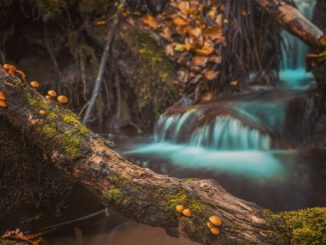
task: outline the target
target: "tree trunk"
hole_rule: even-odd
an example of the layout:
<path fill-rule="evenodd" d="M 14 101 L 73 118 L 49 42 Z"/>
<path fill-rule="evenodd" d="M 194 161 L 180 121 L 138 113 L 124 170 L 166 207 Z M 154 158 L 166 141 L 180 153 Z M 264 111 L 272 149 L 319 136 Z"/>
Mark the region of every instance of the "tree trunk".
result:
<path fill-rule="evenodd" d="M 287 3 L 283 0 L 255 0 L 257 4 L 271 15 L 275 17 L 285 29 L 291 33 L 299 38 L 309 46 L 316 50 L 324 50 L 326 45 L 325 40 L 325 34 L 315 25 L 310 21 L 296 8 L 292 5 Z"/>
<path fill-rule="evenodd" d="M 279 216 L 276 226 L 272 227 L 270 217 L 278 217 L 269 215 L 261 208 L 252 203 L 240 199 L 226 192 L 218 183 L 208 180 L 182 180 L 158 174 L 130 163 L 108 147 L 107 142 L 87 129 L 72 112 L 53 102 L 46 101 L 38 92 L 23 81 L 14 76 L 8 76 L 0 65 L 0 90 L 6 95 L 8 106 L 0 108 L 0 118 L 7 121 L 17 129 L 42 150 L 45 158 L 50 159 L 56 167 L 63 170 L 69 176 L 81 183 L 102 200 L 109 210 L 114 209 L 129 218 L 148 225 L 162 227 L 171 235 L 176 236 L 183 235 L 194 241 L 206 244 L 290 244 L 290 238 L 284 235 L 282 229 L 284 221 L 283 216 Z M 222 220 L 223 224 L 219 228 L 221 233 L 217 236 L 211 234 L 206 224 L 210 215 L 218 215 Z M 192 216 L 188 218 L 178 214 L 174 209 L 179 203 L 192 210 Z M 39 110 L 46 110 L 46 115 L 40 115 Z"/>

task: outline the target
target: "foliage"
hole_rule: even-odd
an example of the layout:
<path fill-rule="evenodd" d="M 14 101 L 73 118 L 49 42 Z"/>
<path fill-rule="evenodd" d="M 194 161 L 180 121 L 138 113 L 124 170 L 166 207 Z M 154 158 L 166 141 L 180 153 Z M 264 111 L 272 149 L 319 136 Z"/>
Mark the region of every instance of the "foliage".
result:
<path fill-rule="evenodd" d="M 151 15 L 147 15 L 143 17 L 143 23 L 160 35 L 165 42 L 165 51 L 168 56 L 179 65 L 178 79 L 175 82 L 178 86 L 182 95 L 188 90 L 201 83 L 201 87 L 209 81 L 216 79 L 218 77 L 217 66 L 222 60 L 221 55 L 219 51 L 219 47 L 227 45 L 222 33 L 223 23 L 223 15 L 221 2 L 217 3 L 213 2 L 203 4 L 198 1 L 171 1 L 168 10 L 161 15 L 155 17 Z"/>

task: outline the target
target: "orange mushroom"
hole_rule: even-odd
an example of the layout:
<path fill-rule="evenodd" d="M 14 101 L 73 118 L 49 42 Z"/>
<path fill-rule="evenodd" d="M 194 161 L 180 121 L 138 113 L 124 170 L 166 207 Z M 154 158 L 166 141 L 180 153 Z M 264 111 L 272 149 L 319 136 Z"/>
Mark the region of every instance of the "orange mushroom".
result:
<path fill-rule="evenodd" d="M 4 93 L 0 91 L 0 100 L 6 100 L 7 99 Z"/>
<path fill-rule="evenodd" d="M 176 206 L 176 210 L 178 213 L 182 213 L 184 209 L 184 206 L 182 205 L 178 205 Z"/>
<path fill-rule="evenodd" d="M 12 74 L 13 76 L 16 70 L 17 70 L 15 66 L 10 66 L 8 73 L 11 77 Z"/>
<path fill-rule="evenodd" d="M 47 100 L 51 100 L 52 97 L 50 95 L 46 95 L 45 97 Z"/>
<path fill-rule="evenodd" d="M 48 93 L 48 95 L 52 97 L 56 97 L 57 95 L 57 94 L 55 90 L 49 90 Z"/>
<path fill-rule="evenodd" d="M 220 226 L 222 223 L 221 219 L 218 217 L 214 215 L 209 217 L 209 222 L 216 226 Z"/>
<path fill-rule="evenodd" d="M 69 101 L 68 97 L 64 96 L 65 95 L 61 95 L 57 97 L 57 101 L 62 104 L 67 104 Z"/>
<path fill-rule="evenodd" d="M 4 64 L 3 67 L 4 69 L 9 70 L 12 65 L 8 64 Z"/>
<path fill-rule="evenodd" d="M 191 217 L 192 214 L 190 209 L 184 209 L 182 212 L 183 215 L 187 217 Z"/>
<path fill-rule="evenodd" d="M 24 72 L 20 70 L 16 70 L 16 72 L 20 75 L 22 79 L 25 79 L 26 76 Z"/>
<path fill-rule="evenodd" d="M 214 235 L 219 235 L 220 233 L 219 229 L 215 227 L 214 227 L 210 229 L 211 233 Z"/>
<path fill-rule="evenodd" d="M 8 105 L 4 100 L 0 100 L 0 107 L 8 107 Z"/>
<path fill-rule="evenodd" d="M 214 227 L 214 226 L 211 222 L 207 222 L 207 227 L 210 229 Z"/>
<path fill-rule="evenodd" d="M 46 113 L 46 111 L 42 109 L 40 110 L 39 111 L 40 116 L 41 115 L 45 115 Z"/>
<path fill-rule="evenodd" d="M 38 88 L 40 86 L 39 82 L 35 81 L 31 81 L 33 82 L 30 82 L 30 85 L 35 88 Z"/>

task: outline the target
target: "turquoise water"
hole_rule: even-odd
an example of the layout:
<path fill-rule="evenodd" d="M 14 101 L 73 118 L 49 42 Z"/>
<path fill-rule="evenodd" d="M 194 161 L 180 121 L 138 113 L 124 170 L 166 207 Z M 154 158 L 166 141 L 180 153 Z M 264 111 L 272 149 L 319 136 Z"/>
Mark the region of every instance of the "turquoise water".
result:
<path fill-rule="evenodd" d="M 293 89 L 297 89 L 304 90 L 308 89 L 313 82 L 314 82 L 314 78 L 312 73 L 311 72 L 307 72 L 302 66 L 301 68 L 295 69 L 289 69 L 281 70 L 279 75 L 283 85 L 286 87 Z M 305 57 L 304 53 L 302 57 Z"/>
<path fill-rule="evenodd" d="M 283 167 L 279 159 L 273 154 L 276 152 L 253 150 L 227 150 L 219 151 L 193 146 L 176 144 L 165 142 L 157 143 L 134 145 L 131 150 L 125 151 L 124 154 L 129 155 L 140 155 L 144 157 L 157 158 L 155 159 L 165 160 L 175 166 L 190 169 L 203 169 L 226 173 L 234 175 L 241 175 L 250 178 L 265 179 L 281 175 L 283 171 Z"/>

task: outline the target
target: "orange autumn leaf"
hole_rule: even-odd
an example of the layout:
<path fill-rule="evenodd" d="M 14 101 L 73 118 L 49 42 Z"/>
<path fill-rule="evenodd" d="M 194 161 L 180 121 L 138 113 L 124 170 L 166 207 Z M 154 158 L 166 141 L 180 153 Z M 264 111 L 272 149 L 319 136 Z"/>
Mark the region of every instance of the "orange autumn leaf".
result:
<path fill-rule="evenodd" d="M 164 27 L 161 33 L 160 34 L 163 38 L 169 41 L 169 39 L 170 41 L 172 37 L 172 33 L 169 27 Z"/>
<path fill-rule="evenodd" d="M 203 56 L 193 56 L 192 59 L 192 66 L 194 66 L 205 67 L 208 61 L 208 58 Z"/>
<path fill-rule="evenodd" d="M 223 38 L 222 33 L 222 28 L 215 26 L 216 27 L 211 27 L 206 29 L 204 32 L 205 37 L 209 39 L 210 40 L 218 40 Z"/>
<path fill-rule="evenodd" d="M 173 19 L 173 23 L 177 26 L 184 26 L 188 24 L 188 23 L 185 19 L 180 17 L 177 17 Z"/>
<path fill-rule="evenodd" d="M 216 78 L 218 74 L 218 72 L 211 70 L 209 70 L 204 73 L 206 74 L 204 74 L 206 79 L 208 80 L 212 80 Z"/>
<path fill-rule="evenodd" d="M 190 34 L 195 37 L 197 38 L 201 37 L 202 33 L 201 29 L 197 27 L 198 28 L 194 28 L 190 30 Z"/>
<path fill-rule="evenodd" d="M 154 17 L 150 15 L 147 15 L 143 17 L 143 20 L 144 24 L 145 24 L 150 27 L 154 29 L 154 30 L 159 28 L 159 24 L 155 19 Z"/>
<path fill-rule="evenodd" d="M 183 1 L 179 3 L 178 6 L 178 7 L 181 13 L 182 12 L 184 14 L 188 14 L 190 10 L 190 3 L 187 1 Z"/>
<path fill-rule="evenodd" d="M 209 42 L 205 42 L 202 48 L 200 49 L 196 49 L 195 52 L 200 55 L 207 56 L 213 53 L 214 51 L 214 49 Z"/>
<path fill-rule="evenodd" d="M 209 58 L 209 62 L 214 62 L 212 63 L 220 64 L 222 61 L 222 57 L 220 56 L 214 56 L 216 57 L 211 57 Z"/>

